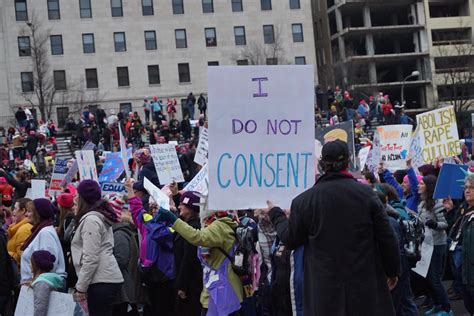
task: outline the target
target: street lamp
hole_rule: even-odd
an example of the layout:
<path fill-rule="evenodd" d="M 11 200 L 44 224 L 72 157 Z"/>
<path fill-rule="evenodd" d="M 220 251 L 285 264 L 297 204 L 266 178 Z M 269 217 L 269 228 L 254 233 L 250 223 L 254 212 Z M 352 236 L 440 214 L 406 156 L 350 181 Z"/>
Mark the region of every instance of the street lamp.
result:
<path fill-rule="evenodd" d="M 413 71 L 410 75 L 404 78 L 402 82 L 401 93 L 401 104 L 404 105 L 404 89 L 405 81 L 410 78 L 419 76 L 419 71 Z"/>

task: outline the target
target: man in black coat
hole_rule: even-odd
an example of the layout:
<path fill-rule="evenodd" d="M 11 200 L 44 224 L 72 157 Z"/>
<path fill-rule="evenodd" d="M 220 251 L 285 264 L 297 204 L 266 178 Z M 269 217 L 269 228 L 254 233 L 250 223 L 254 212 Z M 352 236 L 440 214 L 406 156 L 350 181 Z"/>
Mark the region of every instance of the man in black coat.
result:
<path fill-rule="evenodd" d="M 290 216 L 288 220 L 283 211 L 269 202 L 269 215 L 277 230 L 278 236 L 287 247 L 293 250 L 304 244 L 304 315 L 382 315 L 387 316 L 395 314 L 389 291 L 396 286 L 400 268 L 400 257 L 398 243 L 381 203 L 370 187 L 359 183 L 347 172 L 349 161 L 349 151 L 346 143 L 337 140 L 325 144 L 322 150 L 321 166 L 325 173 L 317 182 L 315 186 L 296 197 L 292 202 Z"/>

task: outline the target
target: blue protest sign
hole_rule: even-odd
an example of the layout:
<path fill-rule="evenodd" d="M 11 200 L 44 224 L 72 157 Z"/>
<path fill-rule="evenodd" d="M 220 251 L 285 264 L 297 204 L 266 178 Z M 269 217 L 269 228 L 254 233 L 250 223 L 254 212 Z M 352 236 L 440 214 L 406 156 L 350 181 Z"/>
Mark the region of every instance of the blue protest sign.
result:
<path fill-rule="evenodd" d="M 100 183 L 105 182 L 113 182 L 117 180 L 124 171 L 124 166 L 122 160 L 121 152 L 114 152 L 112 153 L 108 153 L 105 160 L 103 167 L 98 179 Z M 132 150 L 128 148 L 127 153 L 128 159 L 132 158 Z"/>
<path fill-rule="evenodd" d="M 465 177 L 464 171 L 467 171 L 468 166 L 464 165 L 450 164 L 444 163 L 439 174 L 433 198 L 438 199 L 447 198 L 458 199 L 462 198 L 463 194 L 463 180 Z"/>
<path fill-rule="evenodd" d="M 101 185 L 102 195 L 105 195 L 115 193 L 121 194 L 127 192 L 123 183 L 107 182 L 102 182 Z"/>

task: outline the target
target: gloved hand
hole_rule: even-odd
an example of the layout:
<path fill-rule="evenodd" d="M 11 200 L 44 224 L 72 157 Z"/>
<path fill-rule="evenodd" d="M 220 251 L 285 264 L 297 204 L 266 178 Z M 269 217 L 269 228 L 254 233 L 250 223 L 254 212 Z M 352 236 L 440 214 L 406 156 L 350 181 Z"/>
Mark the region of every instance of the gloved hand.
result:
<path fill-rule="evenodd" d="M 435 221 L 431 219 L 427 221 L 426 220 L 425 226 L 426 226 L 432 229 L 436 229 L 438 227 L 438 223 Z"/>
<path fill-rule="evenodd" d="M 174 213 L 161 207 L 160 208 L 156 214 L 156 220 L 161 221 L 168 222 L 166 223 L 174 224 L 175 222 L 178 218 Z"/>

